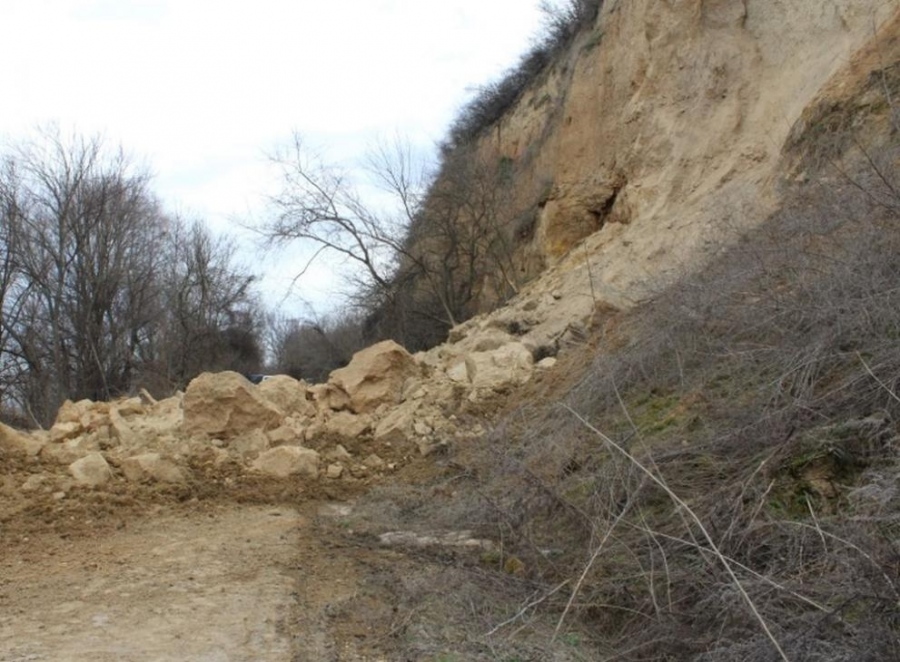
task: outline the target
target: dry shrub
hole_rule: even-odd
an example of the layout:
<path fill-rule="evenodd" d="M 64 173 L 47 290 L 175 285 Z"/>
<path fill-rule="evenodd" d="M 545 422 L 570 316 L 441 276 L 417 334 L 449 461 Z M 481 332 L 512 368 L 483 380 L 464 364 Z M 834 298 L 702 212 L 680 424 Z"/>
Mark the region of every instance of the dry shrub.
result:
<path fill-rule="evenodd" d="M 570 654 L 576 659 L 657 660 L 900 660 L 900 342 L 900 199 L 895 154 L 884 151 L 786 193 L 783 209 L 721 253 L 703 273 L 688 276 L 618 324 L 616 344 L 602 343 L 584 377 L 558 400 L 529 402 L 499 425 L 484 443 L 459 449 L 444 460 L 444 474 L 425 488 L 409 486 L 373 496 L 369 512 L 408 528 L 466 529 L 497 542 L 498 553 L 480 561 L 464 556 L 446 560 L 445 599 L 449 618 L 496 658 L 515 659 L 522 637 L 543 638 L 527 660 Z"/>
<path fill-rule="evenodd" d="M 532 404 L 505 422 L 469 462 L 478 469 L 461 478 L 455 506 L 429 513 L 431 524 L 472 528 L 504 543 L 504 554 L 518 559 L 542 600 L 530 612 L 558 622 L 557 637 L 572 629 L 586 634 L 594 652 L 626 660 L 900 660 L 900 467 L 896 456 L 900 433 L 900 215 L 895 214 L 888 171 L 871 169 L 796 191 L 783 210 L 728 250 L 703 274 L 688 278 L 630 317 L 622 330 L 628 339 L 624 347 L 599 353 L 586 377 L 560 403 Z"/>

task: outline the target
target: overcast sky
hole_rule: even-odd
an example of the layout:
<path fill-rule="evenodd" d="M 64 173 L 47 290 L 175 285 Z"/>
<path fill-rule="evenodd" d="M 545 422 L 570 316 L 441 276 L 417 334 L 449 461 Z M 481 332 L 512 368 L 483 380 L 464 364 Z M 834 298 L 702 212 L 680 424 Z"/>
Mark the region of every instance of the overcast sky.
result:
<path fill-rule="evenodd" d="M 230 219 L 259 213 L 262 196 L 273 185 L 264 157 L 297 130 L 337 160 L 352 160 L 378 137 L 401 133 L 427 147 L 440 140 L 458 108 L 470 97 L 472 89 L 500 75 L 526 50 L 541 23 L 536 0 L 107 0 L 0 0 L 0 68 L 4 93 L 0 111 L 0 136 L 16 141 L 37 126 L 55 120 L 63 129 L 88 134 L 102 132 L 109 144 L 121 144 L 155 172 L 155 189 L 170 209 L 207 220 L 214 228 L 227 228 Z M 283 294 L 290 264 L 269 262 L 264 284 L 269 302 Z M 300 288 L 315 303 L 333 295 L 334 284 L 321 269 Z"/>

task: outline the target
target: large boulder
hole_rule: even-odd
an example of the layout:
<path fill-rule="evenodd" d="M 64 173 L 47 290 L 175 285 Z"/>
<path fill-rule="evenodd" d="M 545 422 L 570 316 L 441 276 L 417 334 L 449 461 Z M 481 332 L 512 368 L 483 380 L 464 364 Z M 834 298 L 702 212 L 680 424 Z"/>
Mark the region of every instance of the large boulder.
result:
<path fill-rule="evenodd" d="M 307 429 L 311 423 L 310 419 L 303 418 L 299 420 L 292 417 L 286 418 L 281 426 L 268 432 L 267 435 L 272 446 L 285 445 L 302 445 L 306 438 Z"/>
<path fill-rule="evenodd" d="M 102 454 L 98 452 L 94 452 L 72 463 L 68 468 L 69 472 L 80 486 L 95 487 L 105 484 L 112 476 L 111 469 Z"/>
<path fill-rule="evenodd" d="M 419 401 L 410 400 L 404 403 L 390 411 L 376 426 L 374 434 L 374 441 L 381 443 L 400 443 L 411 441 L 414 437 L 414 428 L 421 405 Z"/>
<path fill-rule="evenodd" d="M 4 424 L 0 423 L 0 448 L 8 452 L 30 456 L 36 456 L 41 450 L 45 443 L 20 432 Z"/>
<path fill-rule="evenodd" d="M 147 415 L 128 421 L 133 428 L 151 432 L 157 435 L 178 434 L 182 428 L 184 417 L 183 404 L 184 394 L 180 392 L 173 396 L 153 403 Z"/>
<path fill-rule="evenodd" d="M 145 453 L 125 459 L 121 465 L 122 472 L 128 480 L 135 481 L 151 480 L 168 483 L 184 483 L 185 475 L 179 466 L 173 461 L 164 457 L 158 453 Z"/>
<path fill-rule="evenodd" d="M 251 382 L 236 372 L 204 373 L 191 381 L 185 393 L 183 401 L 184 430 L 190 434 L 204 434 L 214 438 L 230 439 L 255 429 L 268 430 L 279 427 L 285 416 L 279 408 L 261 396 Z"/>
<path fill-rule="evenodd" d="M 56 463 L 62 465 L 68 465 L 92 453 L 97 453 L 100 449 L 100 445 L 96 437 L 89 435 L 82 436 L 59 443 L 49 443 L 43 446 L 40 452 L 41 459 Z"/>
<path fill-rule="evenodd" d="M 67 400 L 59 407 L 54 423 L 54 427 L 61 426 L 60 429 L 79 429 L 92 430 L 105 423 L 110 406 L 108 402 L 95 402 L 85 399 L 77 402 Z"/>
<path fill-rule="evenodd" d="M 61 443 L 71 439 L 77 438 L 85 432 L 84 426 L 78 421 L 64 421 L 57 422 L 49 429 L 49 438 L 52 443 Z"/>
<path fill-rule="evenodd" d="M 346 410 L 350 408 L 350 399 L 346 392 L 340 388 L 332 384 L 317 384 L 310 387 L 309 391 L 312 395 L 318 411 L 325 412 Z"/>
<path fill-rule="evenodd" d="M 404 384 L 407 379 L 418 374 L 419 370 L 414 358 L 401 346 L 393 341 L 383 341 L 361 351 L 354 355 L 349 365 L 331 373 L 329 383 L 346 393 L 350 402 L 350 409 L 357 414 L 372 412 L 383 404 L 395 405 L 400 402 Z"/>
<path fill-rule="evenodd" d="M 336 437 L 350 440 L 358 438 L 368 431 L 371 427 L 371 419 L 365 415 L 360 416 L 346 411 L 341 411 L 334 414 L 325 422 L 324 427 L 325 432 Z"/>
<path fill-rule="evenodd" d="M 318 475 L 319 461 L 319 454 L 313 450 L 296 446 L 280 446 L 261 454 L 250 466 L 253 470 L 272 477 L 285 478 L 294 475 L 299 475 L 315 479 Z"/>
<path fill-rule="evenodd" d="M 272 403 L 288 416 L 314 417 L 316 413 L 316 408 L 313 402 L 307 398 L 308 388 L 305 382 L 296 380 L 286 375 L 276 375 L 266 379 L 256 386 L 257 392 L 265 399 Z"/>
<path fill-rule="evenodd" d="M 109 430 L 121 445 L 132 448 L 137 447 L 141 445 L 141 437 L 125 419 L 117 409 L 111 409 L 109 417 Z"/>
<path fill-rule="evenodd" d="M 526 383 L 530 378 L 533 370 L 533 357 L 531 353 L 525 346 L 518 342 L 511 342 L 490 351 L 473 352 L 464 359 L 469 380 L 472 386 L 476 388 L 491 390 L 498 390 L 510 385 Z"/>

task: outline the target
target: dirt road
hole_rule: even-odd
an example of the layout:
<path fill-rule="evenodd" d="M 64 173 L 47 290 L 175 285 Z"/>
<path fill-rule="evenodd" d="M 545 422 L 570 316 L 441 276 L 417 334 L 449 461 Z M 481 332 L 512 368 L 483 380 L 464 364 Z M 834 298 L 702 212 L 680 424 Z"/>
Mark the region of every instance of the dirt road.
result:
<path fill-rule="evenodd" d="M 383 660 L 367 639 L 379 622 L 390 623 L 391 606 L 367 595 L 356 610 L 342 608 L 359 596 L 359 569 L 368 556 L 390 553 L 358 549 L 356 554 L 337 554 L 311 530 L 316 516 L 339 517 L 345 509 L 309 503 L 296 510 L 282 506 L 221 506 L 204 510 L 171 510 L 134 521 L 95 537 L 68 538 L 57 533 L 37 533 L 6 547 L 0 563 L 0 661 L 13 662 L 38 660 L 105 661 L 190 661 Z M 341 615 L 356 614 L 354 618 L 334 618 Z"/>

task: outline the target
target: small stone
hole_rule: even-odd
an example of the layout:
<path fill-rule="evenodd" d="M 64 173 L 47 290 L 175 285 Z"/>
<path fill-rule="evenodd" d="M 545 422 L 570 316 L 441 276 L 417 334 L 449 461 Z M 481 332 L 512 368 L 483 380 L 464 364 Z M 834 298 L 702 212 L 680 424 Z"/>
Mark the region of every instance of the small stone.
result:
<path fill-rule="evenodd" d="M 433 454 L 445 452 L 450 448 L 446 441 L 441 441 L 435 442 L 424 438 L 417 443 L 418 448 L 421 455 L 426 457 Z"/>
<path fill-rule="evenodd" d="M 302 430 L 299 430 L 289 425 L 283 425 L 276 429 L 266 433 L 271 445 L 276 446 L 281 445 L 298 444 L 304 442 L 304 435 Z"/>
<path fill-rule="evenodd" d="M 39 490 L 47 481 L 49 477 L 39 474 L 29 476 L 22 485 L 20 490 L 23 492 L 33 492 Z"/>
<path fill-rule="evenodd" d="M 221 448 L 212 447 L 213 463 L 214 467 L 220 467 L 230 462 L 232 458 L 228 452 Z"/>
<path fill-rule="evenodd" d="M 337 463 L 335 463 L 328 466 L 326 472 L 327 478 L 332 479 L 339 479 L 343 474 L 344 469 L 343 466 Z"/>
<path fill-rule="evenodd" d="M 446 369 L 447 378 L 455 383 L 464 384 L 469 382 L 468 372 L 464 360 L 460 360 Z"/>
<path fill-rule="evenodd" d="M 284 478 L 294 475 L 300 475 L 310 478 L 316 478 L 318 474 L 319 455 L 315 450 L 294 446 L 279 446 L 260 455 L 251 466 L 253 470 L 275 477 Z"/>
<path fill-rule="evenodd" d="M 5 425 L 0 422 L 0 449 L 11 451 L 33 457 L 39 454 L 42 449 L 45 445 L 45 442 L 34 438 Z"/>
<path fill-rule="evenodd" d="M 149 406 L 156 405 L 158 401 L 145 389 L 141 388 L 139 392 L 139 396 L 141 400 L 142 404 Z"/>
<path fill-rule="evenodd" d="M 347 451 L 343 445 L 337 444 L 334 449 L 326 453 L 326 459 L 333 462 L 343 461 L 346 462 L 352 460 L 352 455 Z"/>
<path fill-rule="evenodd" d="M 376 470 L 382 470 L 385 468 L 386 464 L 384 460 L 376 454 L 373 453 L 366 457 L 363 462 L 365 466 L 371 469 Z"/>
<path fill-rule="evenodd" d="M 115 409 L 121 416 L 125 417 L 142 415 L 146 413 L 146 410 L 140 397 L 136 397 L 127 399 L 116 404 Z"/>
<path fill-rule="evenodd" d="M 352 440 L 358 438 L 370 429 L 371 425 L 371 421 L 368 416 L 360 416 L 347 411 L 334 413 L 325 423 L 325 429 L 327 433 L 346 439 Z"/>
<path fill-rule="evenodd" d="M 53 443 L 59 443 L 78 436 L 83 432 L 83 427 L 80 422 L 72 421 L 67 422 L 62 422 L 54 424 L 50 430 L 50 441 Z"/>

